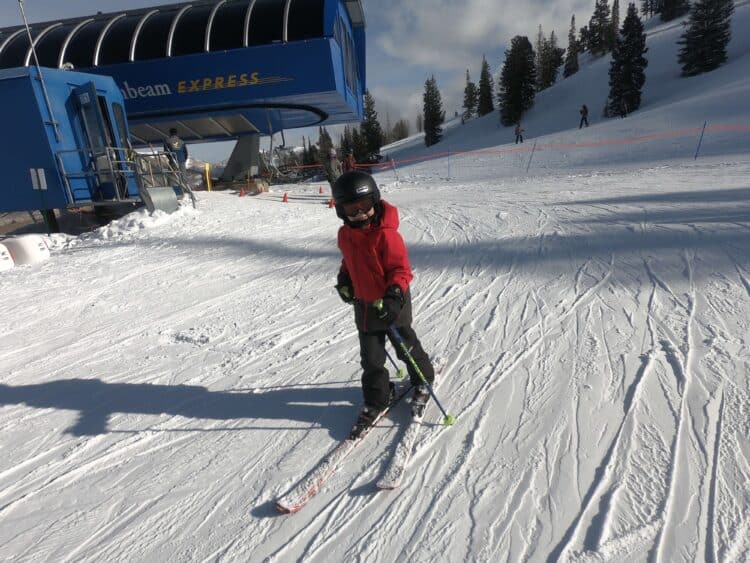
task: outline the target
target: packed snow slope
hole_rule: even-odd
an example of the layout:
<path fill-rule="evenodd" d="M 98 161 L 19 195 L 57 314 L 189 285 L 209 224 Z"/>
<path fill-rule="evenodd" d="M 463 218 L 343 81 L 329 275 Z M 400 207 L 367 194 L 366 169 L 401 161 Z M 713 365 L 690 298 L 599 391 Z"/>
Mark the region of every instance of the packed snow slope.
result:
<path fill-rule="evenodd" d="M 730 64 L 691 83 L 670 75 L 647 85 L 645 108 L 624 119 L 598 122 L 579 132 L 575 110 L 544 99 L 569 87 L 564 82 L 543 95 L 527 123 L 574 121 L 575 128 L 551 131 L 539 144 L 567 144 L 569 148 L 516 152 L 494 120 L 478 120 L 453 130 L 453 150 L 489 149 L 481 153 L 440 158 L 376 174 L 385 198 L 400 208 L 401 228 L 412 260 L 415 327 L 425 347 L 442 366 L 438 394 L 457 424 L 445 428 L 433 403 L 402 488 L 387 492 L 375 489 L 407 414 L 403 405 L 367 437 L 320 493 L 297 515 L 278 516 L 272 503 L 308 473 L 350 428 L 360 404 L 358 345 L 352 314 L 332 290 L 340 258 L 335 243 L 339 222 L 315 184 L 276 187 L 273 193 L 242 198 L 230 193 L 201 193 L 197 211 L 187 207 L 170 217 L 137 212 L 86 236 L 52 236 L 53 257 L 40 265 L 17 267 L 1 275 L 0 423 L 0 559 L 12 561 L 414 561 L 748 561 L 750 555 L 750 136 L 746 130 L 711 130 L 694 160 L 699 133 L 604 146 L 590 141 L 657 135 L 666 123 L 678 131 L 708 122 L 750 126 L 748 52 L 733 45 Z M 578 79 L 578 90 L 595 91 L 606 70 L 594 62 Z M 666 48 L 678 31 L 666 30 L 652 38 Z M 748 28 L 748 7 L 739 7 L 734 22 Z M 652 69 L 659 67 L 659 48 L 652 44 Z"/>

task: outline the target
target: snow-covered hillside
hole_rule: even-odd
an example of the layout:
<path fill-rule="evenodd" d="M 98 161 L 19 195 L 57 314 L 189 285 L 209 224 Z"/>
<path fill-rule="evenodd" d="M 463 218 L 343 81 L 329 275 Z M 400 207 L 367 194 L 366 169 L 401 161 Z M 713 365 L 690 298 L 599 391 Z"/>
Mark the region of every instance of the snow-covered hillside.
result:
<path fill-rule="evenodd" d="M 747 93 L 750 89 L 750 34 L 744 33 L 750 24 L 750 3 L 738 5 L 732 23 L 732 40 L 728 49 L 730 63 L 711 73 L 680 79 L 680 68 L 677 62 L 678 40 L 684 30 L 679 22 L 660 23 L 657 16 L 648 26 L 648 64 L 641 108 L 625 119 L 604 119 L 602 115 L 609 91 L 608 74 L 611 57 L 607 56 L 583 63 L 579 72 L 537 95 L 534 106 L 522 120 L 527 145 L 537 141 L 542 144 L 576 143 L 587 144 L 671 132 L 687 128 L 701 128 L 706 120 L 709 126 L 749 124 L 750 106 L 747 101 Z M 446 122 L 443 142 L 428 148 L 424 146 L 423 134 L 382 148 L 381 152 L 396 160 L 410 161 L 443 152 L 482 150 L 514 141 L 513 127 L 500 127 L 497 111 L 482 118 L 471 120 L 461 127 L 459 119 Z M 621 161 L 647 161 L 653 156 L 658 160 L 666 157 L 683 158 L 694 153 L 699 135 L 680 138 L 670 147 L 662 146 L 655 153 L 648 144 L 626 145 L 619 151 L 607 151 L 605 162 L 609 163 L 613 157 Z M 563 152 L 561 165 L 599 165 L 596 152 L 569 149 Z M 591 127 L 578 131 L 581 104 L 589 106 Z M 736 134 L 728 144 L 717 147 L 716 154 L 745 150 L 743 146 L 732 147 Z"/>
<path fill-rule="evenodd" d="M 0 346 L 0 559 L 11 561 L 414 561 L 748 561 L 750 550 L 750 134 L 741 128 L 707 131 L 698 160 L 693 158 L 699 133 L 662 138 L 652 135 L 710 125 L 750 125 L 750 47 L 736 32 L 729 65 L 688 83 L 660 63 L 680 30 L 673 27 L 652 36 L 650 69 L 662 78 L 647 83 L 644 108 L 626 119 L 596 120 L 589 129 L 577 130 L 577 106 L 586 101 L 594 114 L 607 65 L 600 60 L 542 95 L 524 123 L 532 136 L 523 148 L 507 145 L 509 130 L 496 128 L 496 116 L 453 127 L 439 150 L 484 152 L 399 165 L 376 175 L 386 199 L 398 206 L 412 265 L 415 327 L 426 349 L 444 364 L 438 394 L 457 424 L 445 428 L 433 403 L 402 489 L 385 492 L 375 488 L 408 412 L 403 405 L 369 435 L 318 495 L 299 514 L 280 516 L 273 504 L 348 432 L 361 402 L 357 338 L 351 313 L 332 290 L 340 258 L 335 244 L 339 222 L 317 185 L 289 185 L 252 198 L 229 193 L 200 193 L 198 208 L 148 218 L 141 210 L 87 236 L 52 236 L 50 260 L 0 273 L 2 339 Z M 403 160 L 429 152 L 406 142 L 394 155 Z M 742 5 L 735 16 L 735 30 L 750 26 L 750 6 Z M 652 136 L 626 145 L 598 142 Z M 530 153 L 532 141 L 551 148 Z"/>

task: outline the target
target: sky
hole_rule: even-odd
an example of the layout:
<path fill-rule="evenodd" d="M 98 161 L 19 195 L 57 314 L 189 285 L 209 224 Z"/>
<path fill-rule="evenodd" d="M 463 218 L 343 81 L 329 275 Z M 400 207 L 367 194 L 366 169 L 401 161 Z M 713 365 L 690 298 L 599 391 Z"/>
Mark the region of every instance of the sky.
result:
<path fill-rule="evenodd" d="M 566 45 L 571 15 L 575 14 L 577 29 L 587 23 L 594 6 L 594 0 L 529 0 L 522 2 L 501 0 L 363 0 L 367 26 L 367 85 L 374 97 L 381 122 L 408 119 L 413 127 L 417 115 L 421 110 L 424 81 L 434 75 L 440 88 L 447 116 L 451 116 L 461 108 L 466 69 L 470 71 L 472 80 L 478 81 L 483 54 L 486 57 L 495 75 L 503 61 L 503 54 L 514 35 L 526 35 L 535 39 L 539 23 L 547 36 L 554 29 L 562 47 Z M 24 0 L 24 8 L 30 22 L 89 15 L 96 11 L 108 12 L 126 8 L 134 9 L 171 3 L 162 0 L 34 0 Z M 17 0 L 5 0 L 0 6 L 0 27 L 18 25 L 21 21 Z M 212 159 L 226 158 L 231 150 L 231 143 L 215 143 L 202 148 L 196 147 L 192 154 Z M 316 131 L 286 131 L 287 144 L 298 144 L 302 134 L 318 136 Z M 336 138 L 338 128 L 333 128 L 332 132 Z"/>

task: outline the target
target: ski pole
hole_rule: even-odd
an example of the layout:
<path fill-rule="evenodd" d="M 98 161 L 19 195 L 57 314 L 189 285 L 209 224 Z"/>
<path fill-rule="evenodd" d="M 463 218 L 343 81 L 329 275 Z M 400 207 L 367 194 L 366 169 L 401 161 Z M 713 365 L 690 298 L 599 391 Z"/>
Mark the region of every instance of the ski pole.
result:
<path fill-rule="evenodd" d="M 422 373 L 409 351 L 403 339 L 394 324 L 390 324 L 389 330 L 398 343 L 401 350 L 416 373 L 427 388 L 429 393 L 440 409 L 444 417 L 442 421 L 444 425 L 449 426 L 455 422 L 455 417 L 447 413 L 439 401 L 431 386 Z"/>
<path fill-rule="evenodd" d="M 384 349 L 386 355 L 396 371 L 396 377 L 400 379 L 404 378 L 406 374 L 406 370 L 402 367 L 400 368 L 396 362 L 387 350 L 388 349 Z M 382 301 L 381 306 L 382 308 Z"/>
<path fill-rule="evenodd" d="M 702 130 L 696 150 L 694 158 L 694 160 L 696 160 L 700 149 L 707 124 L 707 121 L 704 121 L 703 129 Z"/>
<path fill-rule="evenodd" d="M 405 377 L 406 373 L 405 369 L 403 367 L 399 368 L 399 367 L 393 358 L 387 350 L 388 349 L 384 349 L 386 355 L 390 361 L 396 371 L 396 375 L 399 379 L 403 379 Z"/>

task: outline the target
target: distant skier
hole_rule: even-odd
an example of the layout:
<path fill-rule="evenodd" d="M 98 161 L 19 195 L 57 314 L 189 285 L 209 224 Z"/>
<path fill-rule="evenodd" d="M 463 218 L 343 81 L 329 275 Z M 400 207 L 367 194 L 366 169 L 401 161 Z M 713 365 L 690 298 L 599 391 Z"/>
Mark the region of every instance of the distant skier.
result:
<path fill-rule="evenodd" d="M 589 126 L 588 117 L 588 109 L 587 107 L 584 103 L 579 111 L 581 117 L 579 125 L 579 129 L 581 129 L 584 125 L 587 127 Z"/>
<path fill-rule="evenodd" d="M 391 323 L 395 325 L 425 379 L 432 384 L 434 377 L 434 369 L 412 326 L 412 309 L 409 285 L 413 278 L 405 244 L 398 231 L 399 221 L 397 208 L 382 200 L 376 183 L 370 174 L 360 171 L 351 171 L 340 176 L 333 185 L 333 193 L 337 214 L 344 222 L 338 233 L 338 244 L 343 257 L 338 276 L 336 288 L 342 300 L 354 306 L 355 322 L 359 332 L 360 351 L 364 405 L 351 432 L 351 439 L 357 439 L 392 402 L 393 394 L 385 364 L 386 357 L 385 344 L 386 336 L 393 343 L 399 358 L 404 362 L 406 358 L 388 330 Z M 415 387 L 413 405 L 424 405 L 429 397 L 429 392 L 411 366 L 407 364 L 411 382 Z M 383 306 L 378 308 L 376 302 L 381 300 Z"/>
<path fill-rule="evenodd" d="M 515 142 L 516 144 L 521 143 L 523 143 L 523 134 L 525 130 L 521 127 L 520 122 L 515 125 L 516 126 L 514 130 L 515 136 Z"/>
<path fill-rule="evenodd" d="M 342 175 L 342 167 L 340 162 L 338 159 L 335 148 L 331 148 L 328 154 L 324 159 L 323 166 L 327 176 L 330 185 L 333 186 L 334 182 Z"/>
<path fill-rule="evenodd" d="M 164 142 L 164 150 L 169 153 L 175 167 L 179 169 L 183 175 L 186 173 L 186 162 L 188 158 L 188 153 L 186 145 L 182 139 L 177 134 L 177 130 L 173 128 L 169 130 L 169 137 Z"/>

